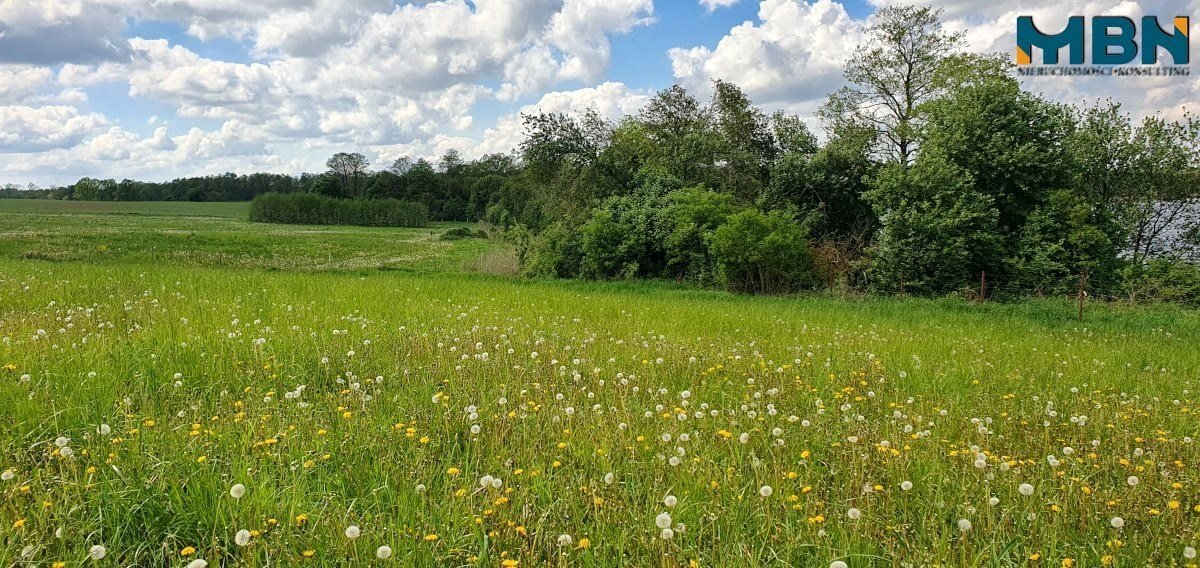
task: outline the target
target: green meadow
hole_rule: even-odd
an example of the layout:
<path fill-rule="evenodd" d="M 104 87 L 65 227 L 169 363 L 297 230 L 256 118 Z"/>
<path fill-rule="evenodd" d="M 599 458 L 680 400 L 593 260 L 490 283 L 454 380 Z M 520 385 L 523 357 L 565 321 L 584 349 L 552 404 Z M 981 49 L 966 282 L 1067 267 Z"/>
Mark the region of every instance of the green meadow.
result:
<path fill-rule="evenodd" d="M 1066 298 L 1004 304 L 891 298 L 751 297 L 657 283 L 516 280 L 512 248 L 496 239 L 442 240 L 451 224 L 415 229 L 258 225 L 244 220 L 245 204 L 0 202 L 0 566 L 767 566 L 1189 566 L 1200 543 L 1200 313 L 1171 306 L 1089 305 L 1082 323 Z"/>

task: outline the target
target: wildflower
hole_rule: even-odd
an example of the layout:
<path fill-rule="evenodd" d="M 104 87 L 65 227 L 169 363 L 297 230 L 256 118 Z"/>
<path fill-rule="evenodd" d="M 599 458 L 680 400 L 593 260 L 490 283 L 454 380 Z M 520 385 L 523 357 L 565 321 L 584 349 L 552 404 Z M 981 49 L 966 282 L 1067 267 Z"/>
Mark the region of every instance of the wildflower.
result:
<path fill-rule="evenodd" d="M 672 529 L 668 528 L 663 528 L 660 534 L 661 538 L 665 540 L 669 540 L 673 538 L 675 533 Z"/>
<path fill-rule="evenodd" d="M 764 485 L 759 489 L 759 493 L 761 497 L 766 498 L 770 497 L 773 493 L 773 488 L 768 485 Z"/>
<path fill-rule="evenodd" d="M 389 559 L 392 555 L 392 549 L 386 545 L 382 545 L 377 548 L 376 553 L 376 557 L 384 560 Z"/>
<path fill-rule="evenodd" d="M 664 505 L 670 508 L 675 507 L 678 501 L 676 497 L 672 495 L 667 495 L 664 499 Z"/>
<path fill-rule="evenodd" d="M 245 495 L 246 488 L 243 484 L 239 483 L 232 486 L 229 491 L 230 496 L 235 499 L 240 499 Z"/>
<path fill-rule="evenodd" d="M 830 563 L 829 568 L 848 568 L 848 564 L 841 560 L 837 560 Z"/>
<path fill-rule="evenodd" d="M 581 538 L 578 542 L 577 548 L 587 550 L 585 549 L 589 549 L 591 544 L 589 538 Z"/>
<path fill-rule="evenodd" d="M 15 476 L 14 472 L 10 470 L 6 470 L 0 474 L 0 480 L 4 481 L 8 481 L 12 480 Z"/>
<path fill-rule="evenodd" d="M 352 540 L 357 538 L 360 536 L 361 532 L 358 526 L 350 525 L 345 529 L 344 533 L 347 538 Z"/>
<path fill-rule="evenodd" d="M 70 438 L 59 436 L 61 437 L 56 438 L 54 442 L 55 446 L 59 448 L 62 448 L 66 446 L 70 443 Z"/>
<path fill-rule="evenodd" d="M 1113 517 L 1110 521 L 1110 525 L 1115 529 L 1120 529 L 1124 527 L 1125 521 L 1120 517 Z"/>
<path fill-rule="evenodd" d="M 237 532 L 234 539 L 235 543 L 239 546 L 246 546 L 250 543 L 251 536 L 250 532 L 246 529 L 242 529 Z"/>
<path fill-rule="evenodd" d="M 911 490 L 913 487 L 913 483 L 910 481 L 905 481 L 901 482 L 900 486 L 902 490 L 907 491 Z"/>
<path fill-rule="evenodd" d="M 573 539 L 570 535 L 566 534 L 560 534 L 557 538 L 557 544 L 561 547 L 570 547 L 573 543 Z"/>
<path fill-rule="evenodd" d="M 1197 558 L 1197 552 L 1195 548 L 1190 546 L 1186 546 L 1183 551 L 1183 556 L 1190 560 Z"/>
<path fill-rule="evenodd" d="M 88 555 L 93 560 L 99 560 L 103 559 L 107 555 L 107 551 L 105 547 L 101 545 L 94 545 L 90 547 Z"/>
<path fill-rule="evenodd" d="M 661 529 L 667 529 L 671 526 L 672 522 L 672 516 L 668 513 L 664 512 L 655 517 L 655 522 L 656 526 Z"/>
<path fill-rule="evenodd" d="M 960 531 L 964 533 L 971 531 L 972 526 L 971 522 L 967 519 L 960 519 L 957 524 Z"/>
<path fill-rule="evenodd" d="M 208 565 L 207 561 L 200 559 L 195 559 L 187 564 L 185 568 L 206 568 Z"/>
<path fill-rule="evenodd" d="M 196 549 L 191 546 L 187 546 L 180 551 L 180 556 L 188 556 L 195 553 Z"/>
<path fill-rule="evenodd" d="M 1031 496 L 1034 492 L 1034 487 L 1030 484 L 1024 483 L 1019 486 L 1018 490 L 1021 495 L 1027 496 Z"/>
<path fill-rule="evenodd" d="M 1140 483 L 1140 479 L 1136 476 L 1129 476 L 1126 481 L 1129 486 L 1132 487 L 1137 485 Z"/>
<path fill-rule="evenodd" d="M 439 539 L 438 535 L 434 534 L 430 533 L 432 534 L 427 534 L 424 538 L 425 541 L 429 542 L 433 542 L 438 540 Z"/>
<path fill-rule="evenodd" d="M 847 512 L 847 517 L 851 520 L 858 520 L 861 518 L 862 514 L 860 510 L 856 508 L 850 508 Z"/>

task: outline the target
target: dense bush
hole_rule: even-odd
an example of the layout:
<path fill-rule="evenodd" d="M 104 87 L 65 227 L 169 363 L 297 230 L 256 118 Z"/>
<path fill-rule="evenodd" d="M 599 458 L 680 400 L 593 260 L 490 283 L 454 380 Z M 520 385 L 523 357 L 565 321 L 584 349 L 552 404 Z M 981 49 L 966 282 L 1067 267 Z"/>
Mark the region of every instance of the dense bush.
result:
<path fill-rule="evenodd" d="M 772 294 L 793 292 L 813 285 L 812 261 L 807 239 L 809 232 L 800 224 L 780 211 L 765 213 L 755 209 L 749 209 L 733 215 L 713 233 L 711 240 L 711 252 L 715 261 L 719 279 L 729 289 L 743 292 Z"/>
<path fill-rule="evenodd" d="M 259 222 L 324 225 L 347 225 L 401 227 L 424 227 L 428 222 L 428 210 L 423 204 L 392 199 L 341 199 L 310 193 L 283 194 L 269 193 L 256 197 L 251 203 L 250 220 Z"/>
<path fill-rule="evenodd" d="M 1160 258 L 1151 260 L 1143 266 L 1130 266 L 1125 271 L 1125 287 L 1131 301 L 1161 301 L 1178 303 L 1200 308 L 1200 264 L 1177 259 Z"/>

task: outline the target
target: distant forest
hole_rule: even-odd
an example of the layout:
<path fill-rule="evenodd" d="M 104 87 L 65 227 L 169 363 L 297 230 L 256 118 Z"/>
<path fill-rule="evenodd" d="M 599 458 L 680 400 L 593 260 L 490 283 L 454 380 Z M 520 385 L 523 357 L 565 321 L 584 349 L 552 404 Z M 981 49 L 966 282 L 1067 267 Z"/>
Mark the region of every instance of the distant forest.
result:
<path fill-rule="evenodd" d="M 1200 118 L 1150 116 L 1136 122 L 1111 101 L 1079 106 L 1052 101 L 1022 88 L 1006 56 L 963 53 L 963 35 L 943 30 L 939 11 L 913 7 L 883 7 L 844 72 L 849 85 L 831 94 L 818 113 L 826 135 L 819 139 L 798 115 L 761 110 L 737 85 L 715 80 L 708 102 L 677 85 L 660 92 L 637 114 L 612 122 L 591 111 L 575 115 L 537 113 L 524 116 L 525 138 L 512 155 L 491 155 L 469 161 L 450 151 L 435 162 L 402 158 L 383 171 L 371 171 L 364 155 L 340 152 L 329 159 L 324 173 L 295 177 L 269 174 L 209 176 L 161 183 L 84 179 L 69 187 L 41 190 L 5 189 L 0 196 L 103 200 L 251 200 L 267 194 L 317 193 L 326 198 L 372 201 L 406 215 L 426 212 L 431 220 L 485 221 L 516 245 L 523 273 L 535 277 L 603 279 L 666 279 L 753 293 L 785 293 L 811 289 L 998 299 L 1056 295 L 1200 302 Z M 273 197 L 258 209 L 304 218 L 298 204 L 328 201 Z M 356 203 L 340 210 L 366 212 L 370 206 Z"/>

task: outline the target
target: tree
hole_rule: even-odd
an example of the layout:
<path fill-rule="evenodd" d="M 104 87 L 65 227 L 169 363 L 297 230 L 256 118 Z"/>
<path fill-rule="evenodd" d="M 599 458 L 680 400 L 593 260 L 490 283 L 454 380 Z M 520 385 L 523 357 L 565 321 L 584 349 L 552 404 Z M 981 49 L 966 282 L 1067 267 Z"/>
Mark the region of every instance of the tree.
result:
<path fill-rule="evenodd" d="M 989 196 L 997 209 L 999 225 L 1011 247 L 1029 216 L 1051 192 L 1068 186 L 1070 170 L 1065 150 L 1072 127 L 1071 115 L 1064 105 L 1052 103 L 1021 89 L 1015 78 L 1000 74 L 957 83 L 954 89 L 927 103 L 924 110 L 926 122 L 921 134 L 922 151 L 936 152 L 969 176 L 975 190 Z"/>
<path fill-rule="evenodd" d="M 368 173 L 369 165 L 365 156 L 359 153 L 348 153 L 342 152 L 333 155 L 326 163 L 329 173 L 337 176 L 347 197 L 360 197 L 365 195 L 365 186 L 364 179 Z"/>
<path fill-rule="evenodd" d="M 877 227 L 878 219 L 870 205 L 863 199 L 863 195 L 869 188 L 869 182 L 877 167 L 868 155 L 872 137 L 872 131 L 844 129 L 832 137 L 826 145 L 813 153 L 788 152 L 776 161 L 772 168 L 769 188 L 759 205 L 768 209 L 794 209 L 807 219 L 813 237 L 839 239 L 853 237 L 859 240 Z"/>
<path fill-rule="evenodd" d="M 711 108 L 717 141 L 715 161 L 716 181 L 724 190 L 735 195 L 744 202 L 749 203 L 758 198 L 769 179 L 769 167 L 777 155 L 776 140 L 768 117 L 759 109 L 753 105 L 749 99 L 736 85 L 720 80 L 715 80 Z"/>
<path fill-rule="evenodd" d="M 940 84 L 938 70 L 942 60 L 962 45 L 964 33 L 945 33 L 940 22 L 941 11 L 926 7 L 890 6 L 878 10 L 867 30 L 868 41 L 859 47 L 846 66 L 844 74 L 850 85 L 832 94 L 820 113 L 823 119 L 832 124 L 848 122 L 872 127 L 877 130 L 884 147 L 881 152 L 893 161 L 906 166 L 912 162 L 917 146 L 917 134 L 922 121 L 922 104 L 937 97 Z"/>
<path fill-rule="evenodd" d="M 902 287 L 909 292 L 926 295 L 944 295 L 971 285 L 980 272 L 998 266 L 1002 258 L 1001 239 L 997 229 L 998 216 L 990 196 L 974 190 L 970 176 L 940 155 L 924 151 L 914 165 L 890 164 L 881 171 L 866 197 L 880 216 L 882 227 L 878 240 L 871 251 L 872 261 L 870 276 L 877 290 L 894 291 Z"/>

